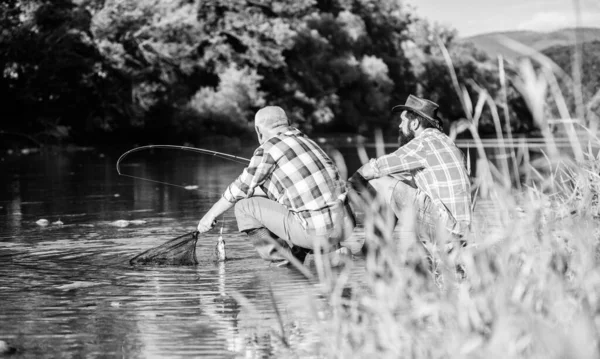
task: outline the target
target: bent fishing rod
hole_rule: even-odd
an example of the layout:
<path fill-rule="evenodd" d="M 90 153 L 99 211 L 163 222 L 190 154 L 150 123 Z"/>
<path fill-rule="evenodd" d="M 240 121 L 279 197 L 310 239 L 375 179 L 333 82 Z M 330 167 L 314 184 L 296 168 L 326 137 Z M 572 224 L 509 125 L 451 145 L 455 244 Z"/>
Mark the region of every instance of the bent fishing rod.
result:
<path fill-rule="evenodd" d="M 147 145 L 134 148 L 122 154 L 117 161 L 116 168 L 119 175 L 123 176 L 147 181 L 186 189 L 189 189 L 185 186 L 170 183 L 121 173 L 120 164 L 123 159 L 128 155 L 132 153 L 144 150 L 157 148 L 183 150 L 208 155 L 219 158 L 246 165 L 251 161 L 246 158 L 225 153 L 205 149 L 186 146 L 168 145 Z M 212 192 L 202 190 L 198 190 L 210 194 L 217 194 Z"/>

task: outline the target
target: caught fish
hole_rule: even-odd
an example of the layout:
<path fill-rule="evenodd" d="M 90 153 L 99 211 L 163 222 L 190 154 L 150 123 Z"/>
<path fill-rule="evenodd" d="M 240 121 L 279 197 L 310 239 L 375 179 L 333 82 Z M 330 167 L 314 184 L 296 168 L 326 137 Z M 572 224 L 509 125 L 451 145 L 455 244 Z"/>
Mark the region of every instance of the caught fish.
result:
<path fill-rule="evenodd" d="M 226 255 L 225 242 L 223 239 L 222 233 L 223 231 L 223 227 L 222 228 L 221 226 L 220 235 L 217 240 L 217 244 L 215 250 L 216 257 L 218 262 L 226 261 Z"/>

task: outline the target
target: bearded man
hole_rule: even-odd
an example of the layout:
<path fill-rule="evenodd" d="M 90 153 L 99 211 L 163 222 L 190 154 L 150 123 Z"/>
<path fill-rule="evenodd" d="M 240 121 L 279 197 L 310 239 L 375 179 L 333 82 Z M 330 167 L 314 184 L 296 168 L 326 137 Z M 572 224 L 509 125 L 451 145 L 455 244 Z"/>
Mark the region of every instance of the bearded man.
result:
<path fill-rule="evenodd" d="M 440 233 L 445 233 L 450 242 L 465 244 L 462 239 L 469 227 L 472 219 L 470 182 L 463 153 L 443 131 L 441 121 L 437 115 L 438 105 L 429 100 L 410 95 L 404 105 L 399 105 L 392 108 L 392 113 L 400 117 L 399 134 L 399 148 L 394 152 L 375 159 L 364 165 L 349 179 L 355 188 L 368 186 L 384 199 L 396 216 L 397 220 L 406 221 L 408 217 L 416 220 L 416 236 L 426 247 L 435 242 Z M 407 212 L 415 217 L 407 216 Z"/>

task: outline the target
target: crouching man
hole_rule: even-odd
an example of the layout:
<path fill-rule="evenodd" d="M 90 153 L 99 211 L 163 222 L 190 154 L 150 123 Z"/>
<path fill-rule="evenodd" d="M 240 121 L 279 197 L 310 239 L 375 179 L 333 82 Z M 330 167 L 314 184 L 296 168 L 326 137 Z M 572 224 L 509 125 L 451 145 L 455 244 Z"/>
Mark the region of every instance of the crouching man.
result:
<path fill-rule="evenodd" d="M 399 148 L 394 152 L 375 159 L 364 165 L 351 177 L 350 182 L 359 190 L 369 188 L 383 198 L 393 211 L 402 228 L 413 227 L 418 239 L 426 248 L 430 252 L 436 242 L 437 237 L 445 237 L 449 240 L 443 245 L 447 251 L 465 244 L 464 237 L 472 220 L 470 180 L 466 168 L 465 157 L 450 138 L 443 133 L 441 122 L 437 115 L 438 105 L 431 101 L 410 95 L 404 105 L 395 106 L 391 112 L 400 116 L 399 133 Z M 403 223 L 407 219 L 416 218 L 416 225 Z"/>
<path fill-rule="evenodd" d="M 237 179 L 228 186 L 222 196 L 200 220 L 197 229 L 203 233 L 210 229 L 218 216 L 235 205 L 235 214 L 239 230 L 246 233 L 261 257 L 278 265 L 287 265 L 293 257 L 302 262 L 307 253 L 318 248 L 325 253 L 338 249 L 340 241 L 351 234 L 354 224 L 353 218 L 348 206 L 343 201 L 346 192 L 345 185 L 334 163 L 318 145 L 297 129 L 291 126 L 284 110 L 276 106 L 268 106 L 258 111 L 255 116 L 255 128 L 260 146 L 255 151 L 248 165 Z"/>

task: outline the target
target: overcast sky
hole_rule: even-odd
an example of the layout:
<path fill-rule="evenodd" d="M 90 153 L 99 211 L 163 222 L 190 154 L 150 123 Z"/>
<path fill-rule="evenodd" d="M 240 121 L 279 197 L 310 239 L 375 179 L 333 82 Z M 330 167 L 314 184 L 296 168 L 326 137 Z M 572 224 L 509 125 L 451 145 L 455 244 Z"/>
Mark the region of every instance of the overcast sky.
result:
<path fill-rule="evenodd" d="M 588 27 L 600 27 L 600 0 L 405 0 L 415 8 L 417 14 L 432 21 L 451 26 L 459 31 L 459 38 L 487 32 L 515 30 L 526 30 L 549 31 L 566 27 L 574 27 L 576 23 L 576 4 L 579 3 L 581 25 Z"/>

